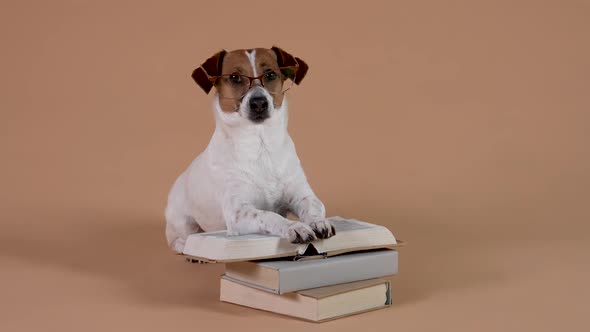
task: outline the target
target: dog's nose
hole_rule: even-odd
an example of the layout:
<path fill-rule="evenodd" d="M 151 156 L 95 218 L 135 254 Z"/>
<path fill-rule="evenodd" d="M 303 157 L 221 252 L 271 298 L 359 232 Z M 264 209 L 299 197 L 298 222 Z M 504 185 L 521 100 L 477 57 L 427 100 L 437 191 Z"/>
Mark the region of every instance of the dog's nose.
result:
<path fill-rule="evenodd" d="M 249 101 L 250 110 L 253 112 L 260 113 L 264 112 L 268 110 L 268 103 L 267 98 L 263 97 L 252 97 Z"/>

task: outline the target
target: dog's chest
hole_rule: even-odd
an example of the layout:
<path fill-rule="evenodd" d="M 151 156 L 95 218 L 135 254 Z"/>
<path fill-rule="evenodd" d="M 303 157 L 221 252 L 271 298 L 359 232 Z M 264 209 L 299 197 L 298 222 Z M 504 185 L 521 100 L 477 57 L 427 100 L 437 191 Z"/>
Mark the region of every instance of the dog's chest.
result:
<path fill-rule="evenodd" d="M 236 154 L 236 164 L 239 176 L 245 177 L 245 183 L 252 185 L 257 197 L 257 205 L 261 205 L 260 208 L 273 209 L 277 206 L 281 205 L 284 191 L 290 171 L 297 159 L 293 157 L 294 151 L 289 144 L 271 144 L 263 138 L 258 137 Z"/>

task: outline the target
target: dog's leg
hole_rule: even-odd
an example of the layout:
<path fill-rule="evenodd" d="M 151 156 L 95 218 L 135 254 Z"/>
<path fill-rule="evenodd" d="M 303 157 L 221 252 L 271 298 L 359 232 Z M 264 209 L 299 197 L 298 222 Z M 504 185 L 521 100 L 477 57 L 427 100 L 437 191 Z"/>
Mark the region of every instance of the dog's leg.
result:
<path fill-rule="evenodd" d="M 306 243 L 317 239 L 314 230 L 308 225 L 301 222 L 293 222 L 274 212 L 266 211 L 258 209 L 244 197 L 253 197 L 251 196 L 235 194 L 228 195 L 224 200 L 223 213 L 228 230 L 228 234 L 233 235 L 259 233 L 265 233 L 280 236 L 287 239 L 292 243 Z"/>
<path fill-rule="evenodd" d="M 202 232 L 203 231 L 193 218 L 188 216 L 170 216 L 167 212 L 166 236 L 169 247 L 179 253 L 182 253 L 183 251 L 186 239 L 189 235 Z"/>
<path fill-rule="evenodd" d="M 184 191 L 186 177 L 186 173 L 184 173 L 175 181 L 168 198 L 168 203 L 165 210 L 166 226 L 166 236 L 169 247 L 179 253 L 183 252 L 186 239 L 189 235 L 203 231 L 194 218 L 189 215 L 186 203 L 186 195 Z"/>
<path fill-rule="evenodd" d="M 286 193 L 289 210 L 294 213 L 298 217 L 300 221 L 310 226 L 314 231 L 317 237 L 321 239 L 328 238 L 336 234 L 335 228 L 330 221 L 326 219 L 325 206 L 317 197 L 313 192 L 307 181 L 304 177 L 300 177 L 297 183 L 288 187 L 289 189 Z"/>

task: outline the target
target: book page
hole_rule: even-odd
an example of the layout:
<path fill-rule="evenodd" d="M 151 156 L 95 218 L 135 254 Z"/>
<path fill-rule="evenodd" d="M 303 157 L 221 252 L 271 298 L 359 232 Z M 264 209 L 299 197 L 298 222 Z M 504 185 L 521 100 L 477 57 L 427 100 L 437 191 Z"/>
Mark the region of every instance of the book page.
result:
<path fill-rule="evenodd" d="M 326 218 L 333 222 L 335 228 L 337 233 L 342 232 L 354 231 L 379 227 L 375 225 L 353 219 L 346 219 L 337 216 Z M 267 234 L 255 234 L 233 235 L 227 235 L 227 231 L 217 231 L 215 232 L 198 233 L 195 235 L 211 238 L 225 238 L 229 240 L 235 241 L 248 240 L 261 240 L 271 238 L 276 238 L 279 236 Z"/>
<path fill-rule="evenodd" d="M 226 238 L 229 240 L 258 240 L 263 239 L 274 238 L 278 237 L 278 236 L 266 234 L 252 234 L 236 235 L 232 236 L 228 235 L 226 231 L 218 231 L 220 232 L 199 233 L 200 236 L 214 238 Z"/>
<path fill-rule="evenodd" d="M 357 249 L 369 249 L 379 247 L 391 246 L 396 244 L 395 236 L 385 227 L 368 223 L 353 219 L 346 219 L 339 217 L 327 218 L 332 221 L 336 230 L 336 235 L 330 238 L 323 240 L 318 240 L 310 243 L 320 253 L 324 253 Z"/>
<path fill-rule="evenodd" d="M 358 230 L 374 228 L 379 226 L 374 225 L 363 222 L 353 219 L 346 219 L 339 217 L 329 217 L 328 220 L 332 221 L 337 233 L 340 232 L 354 231 Z"/>
<path fill-rule="evenodd" d="M 336 236 L 323 240 L 319 239 L 309 244 L 292 244 L 288 240 L 275 235 L 263 234 L 228 235 L 226 231 L 220 231 L 192 234 L 187 239 L 183 252 L 186 255 L 214 261 L 245 260 L 260 258 L 266 258 L 289 254 L 302 256 L 306 254 L 308 248 L 312 248 L 315 253 L 325 253 L 329 251 L 348 250 L 363 248 L 370 248 L 395 244 L 395 239 L 389 230 L 381 226 L 371 224 L 353 219 L 346 219 L 339 217 L 329 217 L 336 230 Z"/>

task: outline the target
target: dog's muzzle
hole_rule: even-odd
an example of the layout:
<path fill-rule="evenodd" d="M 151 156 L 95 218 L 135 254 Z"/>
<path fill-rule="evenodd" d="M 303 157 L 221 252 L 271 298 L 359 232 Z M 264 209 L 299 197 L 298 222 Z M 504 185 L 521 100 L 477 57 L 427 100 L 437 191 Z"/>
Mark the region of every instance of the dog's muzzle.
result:
<path fill-rule="evenodd" d="M 256 123 L 261 123 L 269 117 L 269 103 L 268 99 L 264 96 L 252 96 L 248 102 L 249 109 L 248 116 L 250 120 Z"/>

